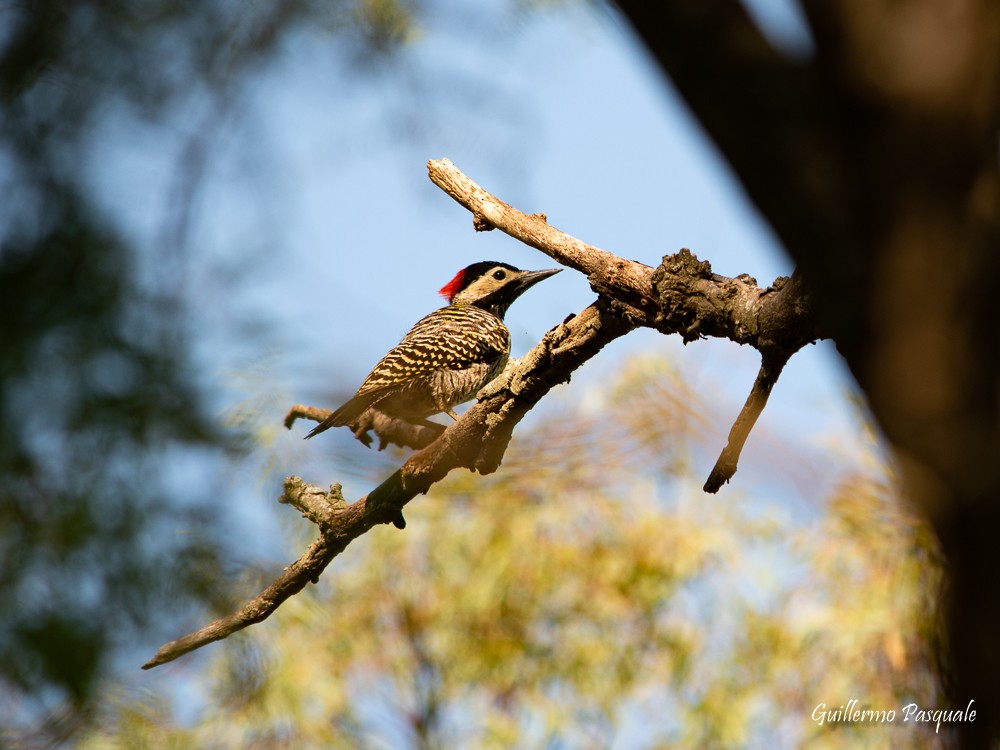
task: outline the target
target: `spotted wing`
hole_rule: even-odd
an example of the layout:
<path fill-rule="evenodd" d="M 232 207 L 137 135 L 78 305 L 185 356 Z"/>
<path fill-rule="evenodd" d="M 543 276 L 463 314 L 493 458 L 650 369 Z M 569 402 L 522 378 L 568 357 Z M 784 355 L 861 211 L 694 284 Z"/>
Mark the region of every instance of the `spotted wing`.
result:
<path fill-rule="evenodd" d="M 471 305 L 451 305 L 433 312 L 422 319 L 406 334 L 400 343 L 387 353 L 372 370 L 354 396 L 313 429 L 306 437 L 311 437 L 332 427 L 350 424 L 366 410 L 414 381 L 437 371 L 459 371 L 481 364 L 491 364 L 509 353 L 510 347 L 509 331 L 500 319 L 491 313 Z"/>
<path fill-rule="evenodd" d="M 357 397 L 403 384 L 415 378 L 440 370 L 462 370 L 481 363 L 490 363 L 508 354 L 510 349 L 509 331 L 500 319 L 490 313 L 470 305 L 453 305 L 433 312 L 419 321 L 395 348 L 391 349 L 375 367 L 358 390 Z"/>

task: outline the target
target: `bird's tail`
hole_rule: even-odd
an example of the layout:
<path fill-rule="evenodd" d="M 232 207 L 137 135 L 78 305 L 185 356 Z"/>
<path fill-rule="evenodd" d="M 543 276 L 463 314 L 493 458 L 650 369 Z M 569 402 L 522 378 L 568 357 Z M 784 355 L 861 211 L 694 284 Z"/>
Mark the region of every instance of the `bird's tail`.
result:
<path fill-rule="evenodd" d="M 356 419 L 371 406 L 383 399 L 387 394 L 383 389 L 376 389 L 363 394 L 357 395 L 338 408 L 309 432 L 304 439 L 309 439 L 333 427 L 348 425 Z"/>

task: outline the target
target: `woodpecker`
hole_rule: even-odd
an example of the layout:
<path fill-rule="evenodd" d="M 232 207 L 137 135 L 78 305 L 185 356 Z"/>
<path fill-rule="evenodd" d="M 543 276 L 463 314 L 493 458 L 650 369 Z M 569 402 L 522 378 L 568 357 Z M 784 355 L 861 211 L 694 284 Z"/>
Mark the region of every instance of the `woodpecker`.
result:
<path fill-rule="evenodd" d="M 374 367 L 354 396 L 315 427 L 305 438 L 310 438 L 334 426 L 355 425 L 355 434 L 368 445 L 367 430 L 378 424 L 376 417 L 440 430 L 441 426 L 427 420 L 428 416 L 444 412 L 458 420 L 453 407 L 474 397 L 477 392 L 503 371 L 509 358 L 510 334 L 503 321 L 504 315 L 512 303 L 530 287 L 562 269 L 523 271 L 503 262 L 482 261 L 462 269 L 439 292 L 450 304 L 425 316 Z"/>

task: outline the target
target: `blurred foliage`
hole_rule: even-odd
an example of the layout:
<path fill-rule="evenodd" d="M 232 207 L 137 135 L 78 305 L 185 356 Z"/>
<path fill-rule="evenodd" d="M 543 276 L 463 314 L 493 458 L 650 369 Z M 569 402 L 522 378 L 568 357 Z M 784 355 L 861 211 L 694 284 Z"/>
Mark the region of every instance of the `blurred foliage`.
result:
<path fill-rule="evenodd" d="M 224 748 L 488 748 L 887 747 L 935 747 L 946 738 L 925 727 L 862 724 L 818 725 L 809 717 L 820 702 L 836 707 L 855 697 L 870 707 L 896 709 L 913 700 L 932 705 L 937 698 L 931 656 L 934 625 L 930 603 L 941 571 L 932 537 L 903 504 L 883 475 L 859 472 L 845 475 L 824 507 L 796 521 L 778 505 L 701 494 L 683 459 L 699 436 L 704 408 L 669 364 L 646 357 L 632 362 L 614 383 L 571 406 L 562 404 L 516 436 L 500 472 L 489 477 L 456 475 L 410 505 L 405 533 L 379 528 L 353 545 L 318 584 L 286 603 L 270 621 L 224 643 L 204 664 L 202 702 L 179 708 L 162 695 L 121 693 L 104 707 L 102 728 L 81 742 L 86 750 L 185 747 Z M 314 533 L 303 522 L 301 545 Z"/>
<path fill-rule="evenodd" d="M 127 643 L 137 629 L 165 619 L 162 610 L 177 611 L 186 600 L 204 600 L 218 562 L 211 540 L 177 536 L 178 525 L 211 528 L 197 509 L 170 508 L 168 488 L 158 475 L 162 454 L 182 448 L 205 448 L 215 441 L 200 411 L 170 332 L 152 301 L 130 286 L 127 251 L 111 234 L 85 219 L 67 199 L 63 215 L 44 235 L 8 237 L 0 264 L 0 315 L 4 329 L 0 366 L 3 377 L 0 404 L 0 666 L 0 689 L 10 710 L 22 700 L 37 701 L 36 711 L 67 701 L 76 709 L 83 708 L 101 675 L 109 650 Z"/>
<path fill-rule="evenodd" d="M 225 594 L 240 540 L 227 536 L 227 506 L 219 502 L 232 462 L 250 444 L 246 436 L 223 430 L 207 405 L 206 378 L 195 352 L 206 309 L 225 295 L 227 280 L 212 275 L 205 247 L 191 253 L 191 229 L 202 187 L 218 153 L 230 144 L 255 85 L 306 35 L 329 43 L 330 58 L 344 73 L 398 72 L 399 51 L 420 38 L 420 24 L 431 2 L 412 0 L 7 0 L 0 7 L 0 261 L 0 744 L 46 745 L 78 729 L 117 666 L 141 662 L 133 650 L 140 632 L 144 649 L 230 603 Z M 163 188 L 130 192 L 129 180 Z M 133 164 L 134 149 L 142 149 L 152 158 Z M 247 266 L 246 255 L 223 262 Z"/>
<path fill-rule="evenodd" d="M 191 357 L 191 324 L 184 293 L 189 267 L 178 231 L 160 249 L 128 239 L 116 216 L 102 211 L 93 183 L 102 171 L 92 144 L 124 119 L 167 124 L 193 102 L 211 101 L 210 112 L 220 113 L 246 76 L 270 60 L 289 33 L 306 19 L 361 55 L 386 55 L 408 38 L 411 4 L 389 0 L 351 2 L 203 0 L 179 3 L 162 0 L 16 0 L 0 4 L 0 253 L 0 663 L 0 745 L 56 742 L 87 718 L 89 706 L 116 658 L 139 663 L 129 650 L 140 631 L 145 645 L 179 629 L 193 617 L 223 606 L 228 547 L 223 538 L 224 515 L 211 507 L 227 445 L 206 412 Z M 165 221 L 182 224 L 205 159 L 201 128 L 195 128 L 181 163 L 183 194 Z"/>

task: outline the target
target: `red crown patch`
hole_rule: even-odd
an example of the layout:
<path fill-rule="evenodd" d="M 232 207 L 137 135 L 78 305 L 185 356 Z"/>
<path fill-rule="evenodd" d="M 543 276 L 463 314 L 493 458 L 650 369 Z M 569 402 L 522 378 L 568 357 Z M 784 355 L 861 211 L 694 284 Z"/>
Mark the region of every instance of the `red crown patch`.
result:
<path fill-rule="evenodd" d="M 443 296 L 447 300 L 451 302 L 452 298 L 464 287 L 465 269 L 461 269 L 455 276 L 455 277 L 439 290 L 439 294 Z"/>

